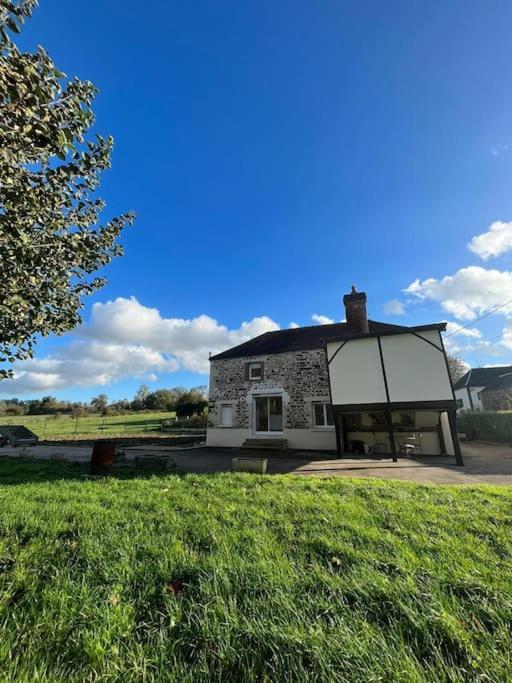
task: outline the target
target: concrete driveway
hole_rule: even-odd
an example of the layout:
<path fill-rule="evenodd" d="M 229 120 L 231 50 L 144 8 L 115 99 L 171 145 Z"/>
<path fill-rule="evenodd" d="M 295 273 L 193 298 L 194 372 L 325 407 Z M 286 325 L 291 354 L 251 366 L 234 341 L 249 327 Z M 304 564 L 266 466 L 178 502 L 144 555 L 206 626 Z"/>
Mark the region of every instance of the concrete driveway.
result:
<path fill-rule="evenodd" d="M 402 458 L 396 464 L 387 459 L 347 458 L 338 459 L 318 452 L 301 452 L 300 457 L 296 454 L 268 454 L 268 474 L 292 474 L 302 476 L 370 477 L 442 484 L 476 484 L 483 483 L 503 485 L 512 485 L 512 447 L 471 442 L 462 445 L 465 466 L 461 467 L 456 466 L 453 457 L 432 456 L 428 457 Z M 169 455 L 175 459 L 178 472 L 207 473 L 231 471 L 232 457 L 253 455 L 261 458 L 262 453 L 201 447 L 184 449 L 162 445 L 148 445 L 124 446 L 127 466 L 132 464 L 136 455 Z M 91 447 L 65 444 L 43 444 L 23 449 L 6 447 L 0 449 L 0 457 L 26 457 L 87 463 L 90 459 Z M 0 459 L 0 483 L 1 479 L 1 463 Z"/>
<path fill-rule="evenodd" d="M 397 463 L 384 459 L 379 460 L 363 458 L 323 459 L 320 453 L 302 454 L 302 457 L 291 457 L 284 455 L 269 455 L 267 472 L 271 474 L 286 473 L 304 476 L 374 477 L 378 478 L 442 484 L 471 484 L 484 483 L 502 485 L 512 485 L 512 447 L 475 443 L 467 443 L 462 446 L 465 465 L 461 467 L 456 465 L 453 457 L 434 456 L 411 458 L 400 458 Z M 179 471 L 192 472 L 230 471 L 232 457 L 248 454 L 246 452 L 211 449 L 202 449 L 175 454 Z M 252 454 L 259 457 L 261 453 Z"/>

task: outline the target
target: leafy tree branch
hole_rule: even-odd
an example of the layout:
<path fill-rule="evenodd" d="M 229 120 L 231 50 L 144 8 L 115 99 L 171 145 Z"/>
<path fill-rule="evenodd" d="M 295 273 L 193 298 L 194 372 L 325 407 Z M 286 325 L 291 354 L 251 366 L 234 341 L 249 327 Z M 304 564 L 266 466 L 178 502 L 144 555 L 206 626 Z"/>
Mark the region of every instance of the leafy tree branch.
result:
<path fill-rule="evenodd" d="M 95 272 L 123 252 L 118 240 L 123 227 L 133 222 L 134 213 L 127 213 L 104 222 L 101 217 L 106 203 L 97 196 L 101 173 L 110 167 L 113 139 L 97 135 L 87 138 L 94 121 L 92 106 L 97 90 L 91 82 L 68 78 L 58 70 L 44 49 L 40 48 L 34 53 L 20 53 L 10 35 L 18 32 L 37 4 L 36 0 L 0 0 L 0 363 L 11 362 L 32 356 L 37 335 L 59 334 L 81 323 L 82 298 L 104 285 L 105 279 L 94 276 Z M 0 378 L 13 374 L 3 366 L 0 370 Z"/>

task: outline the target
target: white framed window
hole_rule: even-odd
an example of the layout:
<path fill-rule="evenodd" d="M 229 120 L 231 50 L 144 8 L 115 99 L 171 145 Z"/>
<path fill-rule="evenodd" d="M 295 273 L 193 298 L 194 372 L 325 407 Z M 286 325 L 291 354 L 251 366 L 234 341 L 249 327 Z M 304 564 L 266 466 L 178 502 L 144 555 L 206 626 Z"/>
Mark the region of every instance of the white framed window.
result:
<path fill-rule="evenodd" d="M 263 369 L 261 363 L 249 363 L 248 370 L 248 374 L 249 380 L 261 380 L 263 377 Z"/>
<path fill-rule="evenodd" d="M 222 404 L 220 414 L 220 423 L 222 427 L 233 427 L 233 413 L 234 413 L 232 404 Z"/>
<path fill-rule="evenodd" d="M 334 420 L 332 411 L 332 407 L 330 403 L 313 403 L 313 423 L 315 428 L 334 428 Z"/>

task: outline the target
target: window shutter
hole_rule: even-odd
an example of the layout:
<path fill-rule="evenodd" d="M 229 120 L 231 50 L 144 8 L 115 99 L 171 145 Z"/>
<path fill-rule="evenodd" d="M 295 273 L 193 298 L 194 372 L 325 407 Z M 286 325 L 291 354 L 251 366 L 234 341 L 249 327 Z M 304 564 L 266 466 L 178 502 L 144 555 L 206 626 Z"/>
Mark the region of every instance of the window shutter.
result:
<path fill-rule="evenodd" d="M 233 427 L 233 406 L 230 404 L 225 404 L 221 406 L 221 425 L 227 427 Z"/>

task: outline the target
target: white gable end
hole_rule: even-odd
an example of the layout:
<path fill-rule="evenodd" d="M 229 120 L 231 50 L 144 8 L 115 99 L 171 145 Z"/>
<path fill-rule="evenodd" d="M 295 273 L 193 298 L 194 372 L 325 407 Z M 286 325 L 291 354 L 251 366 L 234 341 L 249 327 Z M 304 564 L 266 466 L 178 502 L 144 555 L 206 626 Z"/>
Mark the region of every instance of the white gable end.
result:
<path fill-rule="evenodd" d="M 439 331 L 435 330 L 429 330 L 414 334 L 408 333 L 327 343 L 327 353 L 333 405 L 341 406 L 345 405 L 439 401 L 453 401 L 452 388 Z"/>

